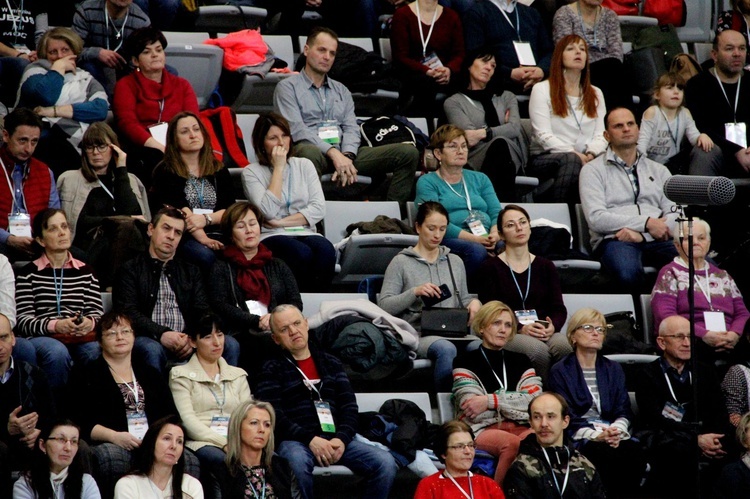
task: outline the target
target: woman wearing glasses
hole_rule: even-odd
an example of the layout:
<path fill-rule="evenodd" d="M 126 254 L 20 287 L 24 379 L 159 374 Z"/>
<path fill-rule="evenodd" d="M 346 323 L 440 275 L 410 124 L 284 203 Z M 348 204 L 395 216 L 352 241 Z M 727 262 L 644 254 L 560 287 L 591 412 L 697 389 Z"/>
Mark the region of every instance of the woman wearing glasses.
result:
<path fill-rule="evenodd" d="M 501 206 L 490 179 L 483 173 L 465 168 L 468 158 L 469 144 L 465 131 L 453 125 L 443 125 L 432 134 L 430 145 L 439 164 L 438 170 L 422 176 L 417 182 L 415 204 L 419 205 L 425 201 L 437 201 L 445 207 L 449 215 L 449 222 L 443 244 L 463 260 L 470 285 L 479 266 L 488 256 L 488 252 L 494 252 L 499 236 L 495 223 Z"/>
<path fill-rule="evenodd" d="M 567 317 L 567 311 L 563 301 L 559 277 L 554 264 L 549 260 L 529 252 L 529 241 L 531 233 L 530 216 L 524 208 L 516 205 L 506 205 L 498 216 L 499 239 L 505 242 L 505 250 L 495 258 L 490 258 L 481 264 L 477 279 L 479 300 L 483 303 L 498 299 L 512 308 L 519 323 L 518 333 L 506 348 L 510 351 L 522 353 L 529 357 L 543 380 L 547 379 L 550 366 L 572 351 L 570 345 L 561 330 Z"/>
<path fill-rule="evenodd" d="M 140 446 L 148 426 L 166 415 L 177 413 L 174 402 L 166 382 L 155 369 L 132 357 L 135 336 L 129 316 L 113 310 L 102 317 L 96 329 L 96 337 L 101 349 L 101 356 L 87 366 L 78 366 L 74 369 L 71 384 L 72 403 L 71 408 L 77 421 L 81 422 L 81 437 L 89 443 L 96 463 L 96 478 L 104 498 L 112 497 L 116 481 L 128 471 L 134 463 L 134 453 Z"/>
<path fill-rule="evenodd" d="M 84 473 L 79 452 L 79 428 L 71 420 L 58 420 L 48 429 L 42 432 L 38 441 L 34 459 L 31 469 L 16 482 L 13 489 L 13 499 L 35 499 L 39 498 L 72 499 L 100 499 L 100 493 L 96 483 L 91 475 Z"/>
<path fill-rule="evenodd" d="M 635 497 L 645 469 L 645 463 L 642 448 L 630 439 L 631 407 L 623 370 L 620 365 L 598 354 L 602 347 L 608 326 L 602 313 L 592 308 L 583 308 L 574 313 L 568 322 L 567 337 L 574 351 L 552 367 L 550 372 L 549 389 L 564 397 L 570 408 L 571 419 L 568 431 L 579 451 L 592 461 L 600 473 L 609 497 Z"/>
<path fill-rule="evenodd" d="M 474 435 L 470 427 L 462 421 L 455 420 L 444 423 L 439 429 L 434 440 L 434 452 L 445 465 L 446 469 L 421 480 L 415 493 L 414 499 L 450 499 L 468 497 L 475 499 L 501 499 L 505 497 L 497 483 L 487 477 L 471 473 L 470 469 L 474 460 L 476 445 L 474 441 Z"/>
<path fill-rule="evenodd" d="M 517 324 L 516 319 L 511 308 L 499 301 L 492 301 L 483 305 L 475 316 L 472 327 L 483 342 L 478 349 L 466 352 L 454 359 L 453 382 L 453 393 L 455 402 L 456 418 L 469 424 L 476 435 L 477 447 L 497 457 L 498 462 L 494 477 L 501 486 L 506 473 L 516 456 L 522 439 L 533 432 L 529 426 L 528 406 L 530 401 L 542 392 L 542 384 L 528 357 L 523 354 L 507 351 L 503 348 L 515 337 Z"/>

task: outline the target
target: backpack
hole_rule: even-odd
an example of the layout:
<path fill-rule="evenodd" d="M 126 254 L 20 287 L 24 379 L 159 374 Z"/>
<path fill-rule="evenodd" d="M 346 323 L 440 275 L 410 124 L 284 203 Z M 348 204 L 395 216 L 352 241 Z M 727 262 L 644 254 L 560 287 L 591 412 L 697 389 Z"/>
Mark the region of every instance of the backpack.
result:
<path fill-rule="evenodd" d="M 681 53 L 674 57 L 670 66 L 670 72 L 680 74 L 686 83 L 691 78 L 701 72 L 702 72 L 702 68 L 695 58 L 691 54 Z"/>
<path fill-rule="evenodd" d="M 385 145 L 403 143 L 408 143 L 416 146 L 416 141 L 415 136 L 411 129 L 401 122 L 386 116 L 379 116 L 367 120 L 360 124 L 361 137 L 364 143 L 363 146 L 374 147 Z"/>
<path fill-rule="evenodd" d="M 222 162 L 226 168 L 243 168 L 250 163 L 247 157 L 242 131 L 237 123 L 236 116 L 233 110 L 225 106 L 212 109 L 201 110 L 200 117 L 210 137 L 215 158 Z"/>

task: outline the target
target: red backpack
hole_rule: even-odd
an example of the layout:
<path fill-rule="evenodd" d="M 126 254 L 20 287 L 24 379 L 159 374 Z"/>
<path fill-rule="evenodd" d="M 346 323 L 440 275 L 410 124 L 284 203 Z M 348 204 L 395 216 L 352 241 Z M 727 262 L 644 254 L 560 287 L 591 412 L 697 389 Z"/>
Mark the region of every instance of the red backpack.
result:
<path fill-rule="evenodd" d="M 238 125 L 234 111 L 230 107 L 223 106 L 218 108 L 202 110 L 200 117 L 211 138 L 212 149 L 217 160 L 221 161 L 226 168 L 243 168 L 249 164 L 247 157 L 242 131 Z"/>

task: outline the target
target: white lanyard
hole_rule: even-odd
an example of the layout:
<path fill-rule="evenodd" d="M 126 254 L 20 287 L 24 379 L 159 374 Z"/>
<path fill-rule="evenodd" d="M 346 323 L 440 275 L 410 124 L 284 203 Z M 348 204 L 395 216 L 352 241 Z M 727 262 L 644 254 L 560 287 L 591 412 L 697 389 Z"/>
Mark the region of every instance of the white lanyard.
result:
<path fill-rule="evenodd" d="M 480 345 L 480 349 L 484 358 L 491 370 L 502 390 L 506 390 L 507 384 L 507 374 L 505 361 L 503 355 L 503 361 L 502 365 L 503 371 L 503 378 L 504 382 L 500 380 L 498 376 L 490 363 L 484 351 Z"/>
<path fill-rule="evenodd" d="M 472 474 L 469 470 L 468 474 L 469 492 L 468 494 L 458 483 L 448 472 L 449 471 L 444 471 L 444 476 L 448 477 L 467 499 L 474 499 L 473 488 L 471 481 Z"/>
<path fill-rule="evenodd" d="M 705 270 L 706 278 L 706 285 L 708 289 L 704 288 L 703 284 L 699 280 L 697 274 L 695 277 L 695 282 L 698 286 L 706 298 L 710 310 L 713 310 L 712 305 L 712 300 L 710 292 L 710 287 L 708 269 L 706 266 Z"/>
<path fill-rule="evenodd" d="M 426 57 L 426 52 L 427 46 L 432 34 L 436 19 L 438 10 L 438 6 L 436 5 L 433 15 L 429 31 L 426 40 L 424 37 L 421 18 L 420 13 L 419 0 L 416 0 L 416 11 L 418 20 L 418 24 L 420 39 L 422 43 L 423 51 L 423 57 Z"/>
<path fill-rule="evenodd" d="M 108 366 L 112 372 L 119 380 L 121 382 L 133 393 L 135 402 L 136 410 L 137 412 L 139 403 L 138 386 L 137 381 L 131 366 L 131 371 L 133 382 L 133 388 L 122 378 L 118 375 L 112 367 L 108 363 Z"/>
<path fill-rule="evenodd" d="M 25 2 L 21 1 L 20 6 L 18 10 L 18 15 L 14 14 L 13 9 L 9 1 L 10 0 L 6 0 L 6 5 L 8 8 L 8 14 L 10 17 L 13 25 L 14 37 L 17 38 L 18 33 L 18 29 L 17 20 L 21 21 L 23 18 L 23 11 L 24 3 Z M 21 24 L 21 28 L 23 27 Z"/>
<path fill-rule="evenodd" d="M 298 365 L 293 362 L 287 357 L 287 359 L 300 373 L 306 382 L 307 387 L 312 390 L 317 394 L 319 400 L 321 401 L 323 400 L 321 395 L 317 388 L 314 385 L 306 375 L 299 367 Z"/>
<path fill-rule="evenodd" d="M 460 94 L 462 95 L 468 100 L 470 104 L 472 104 L 475 108 L 479 109 L 479 105 L 478 107 L 476 103 L 475 103 L 473 99 L 464 94 Z"/>
<path fill-rule="evenodd" d="M 677 135 L 679 132 L 680 116 L 679 111 L 676 116 L 676 123 L 675 132 L 673 133 L 671 128 L 669 124 L 669 121 L 666 115 L 659 105 L 659 110 L 664 118 L 668 131 L 672 140 L 677 148 L 680 148 L 677 139 Z"/>
<path fill-rule="evenodd" d="M 162 115 L 165 103 L 165 99 L 161 99 L 159 102 L 159 114 L 158 118 L 157 123 L 161 123 L 162 121 Z"/>
<path fill-rule="evenodd" d="M 520 21 L 518 11 L 518 6 L 516 6 L 515 11 L 517 24 L 515 27 L 512 23 L 509 18 L 504 9 L 500 9 L 500 11 L 512 28 L 514 28 L 517 34 L 518 40 L 519 42 L 522 41 L 520 34 Z"/>
<path fill-rule="evenodd" d="M 223 414 L 223 408 L 226 402 L 226 384 L 223 382 L 221 382 L 222 390 L 222 397 L 221 402 L 218 397 L 211 387 L 209 386 L 208 388 L 215 400 L 220 410 L 220 414 Z"/>
<path fill-rule="evenodd" d="M 582 126 L 580 121 L 578 118 L 572 105 L 568 95 L 566 95 L 566 101 L 576 123 L 579 130 L 580 131 L 582 131 Z M 582 119 L 583 117 L 583 112 L 582 114 Z"/>
<path fill-rule="evenodd" d="M 672 386 L 671 381 L 668 375 L 665 371 L 664 376 L 666 381 L 670 392 L 675 402 L 675 403 L 679 404 L 679 401 L 676 396 Z M 692 384 L 692 373 L 690 372 L 688 373 L 689 377 L 690 384 Z"/>
<path fill-rule="evenodd" d="M 121 47 L 123 43 L 124 39 L 123 32 L 129 16 L 129 8 L 127 12 L 121 28 L 118 30 L 113 19 L 112 24 L 113 28 L 115 31 L 115 36 L 116 40 L 119 40 L 119 44 L 115 47 L 114 51 L 118 51 Z M 109 40 L 109 23 L 110 17 L 107 10 L 106 3 L 104 9 L 105 12 L 106 38 L 107 51 L 110 49 Z"/>
<path fill-rule="evenodd" d="M 733 115 L 734 123 L 737 123 L 736 114 L 738 104 L 738 100 L 740 92 L 741 78 L 742 75 L 741 72 L 738 78 L 733 111 Z M 731 106 L 731 102 L 730 102 L 724 87 L 714 67 L 713 73 L 723 93 L 728 104 Z"/>
<path fill-rule="evenodd" d="M 20 209 L 17 208 L 16 210 L 12 209 L 16 206 L 16 197 L 14 189 L 6 168 L 4 162 L 0 158 L 0 167 L 2 167 L 10 192 L 12 205 L 11 206 L 11 214 L 20 213 Z M 22 185 L 20 191 L 24 204 L 24 208 L 28 214 L 28 210 L 26 207 L 25 197 L 23 194 L 23 186 Z"/>
<path fill-rule="evenodd" d="M 565 476 L 562 487 L 561 489 L 559 485 L 553 468 L 545 448 L 542 448 L 545 458 L 550 468 L 553 480 L 556 488 L 561 498 L 563 498 L 564 492 L 567 486 L 568 481 L 569 477 L 570 467 L 570 451 L 568 447 L 565 448 L 567 452 L 568 458 L 565 474 Z"/>
<path fill-rule="evenodd" d="M 114 197 L 112 193 L 101 181 L 102 180 L 98 180 L 100 187 L 104 189 L 105 191 L 112 199 L 114 202 Z M 115 209 L 113 205 L 113 210 Z"/>
<path fill-rule="evenodd" d="M 468 190 L 465 180 L 462 175 L 461 182 L 463 186 L 468 210 L 472 212 L 472 207 Z M 460 197 L 465 198 L 461 194 L 454 189 L 453 186 L 444 179 L 443 179 L 438 170 L 437 175 L 443 180 L 453 193 Z"/>

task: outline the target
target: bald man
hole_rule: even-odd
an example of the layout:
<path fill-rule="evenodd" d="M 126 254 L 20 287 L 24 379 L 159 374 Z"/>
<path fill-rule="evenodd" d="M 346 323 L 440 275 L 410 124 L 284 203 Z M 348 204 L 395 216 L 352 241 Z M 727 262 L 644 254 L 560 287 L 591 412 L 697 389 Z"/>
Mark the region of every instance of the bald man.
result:
<path fill-rule="evenodd" d="M 695 482 L 691 479 L 692 471 L 698 469 L 698 454 L 702 463 L 700 498 L 710 496 L 710 490 L 728 455 L 726 446 L 732 439 L 733 432 L 730 428 L 718 380 L 712 367 L 696 362 L 698 390 L 698 411 L 693 400 L 693 383 L 689 321 L 681 316 L 672 316 L 662 320 L 656 341 L 663 354 L 660 358 L 649 364 L 638 375 L 636 385 L 636 395 L 641 431 L 635 434 L 648 446 L 649 458 L 652 468 L 647 485 L 657 497 L 695 497 Z M 691 475 L 684 474 L 690 469 Z"/>

